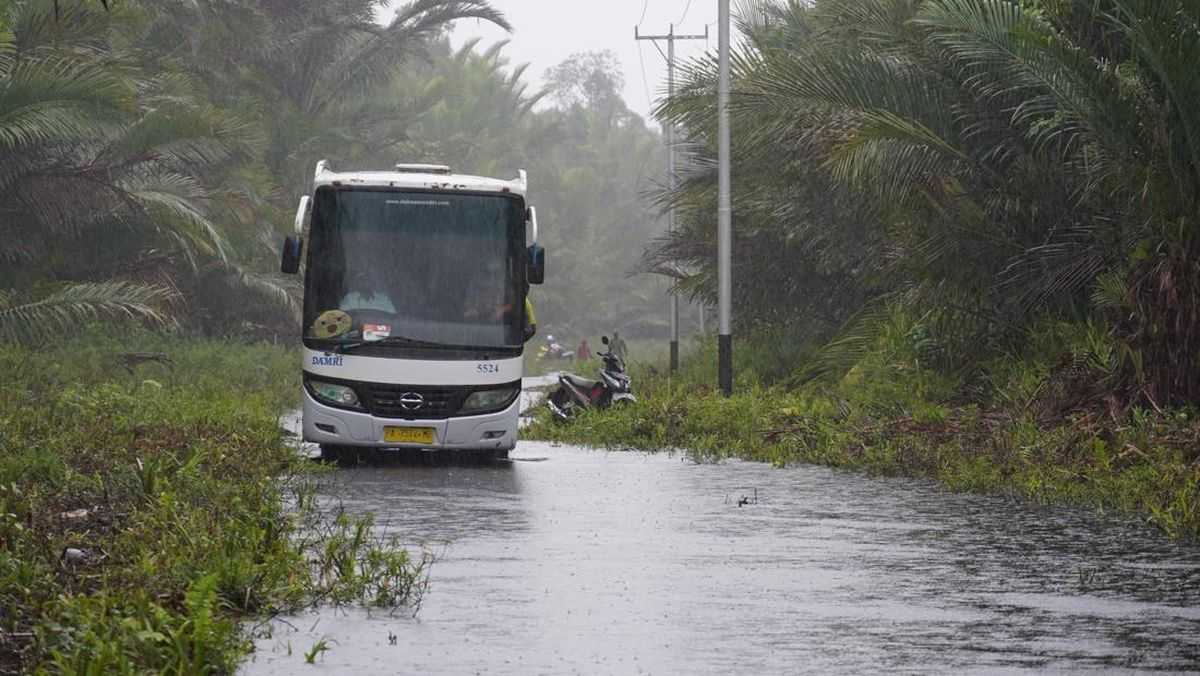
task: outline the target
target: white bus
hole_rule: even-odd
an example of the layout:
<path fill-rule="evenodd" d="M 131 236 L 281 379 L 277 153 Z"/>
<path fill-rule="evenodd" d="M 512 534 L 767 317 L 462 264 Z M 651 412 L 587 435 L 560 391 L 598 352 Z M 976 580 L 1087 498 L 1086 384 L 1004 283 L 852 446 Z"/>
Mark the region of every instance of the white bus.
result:
<path fill-rule="evenodd" d="M 536 211 L 526 204 L 526 173 L 511 181 L 453 174 L 448 167 L 435 165 L 398 165 L 391 171 L 336 172 L 324 161 L 317 164 L 312 195 L 302 197 L 295 221 L 296 233 L 284 242 L 282 271 L 304 274 L 303 346 L 303 439 L 320 445 L 324 456 L 335 460 L 365 448 L 411 448 L 482 451 L 502 458 L 516 445 L 525 342 L 532 336 L 532 318 L 526 315 L 528 285 L 543 283 L 544 251 L 537 243 Z"/>

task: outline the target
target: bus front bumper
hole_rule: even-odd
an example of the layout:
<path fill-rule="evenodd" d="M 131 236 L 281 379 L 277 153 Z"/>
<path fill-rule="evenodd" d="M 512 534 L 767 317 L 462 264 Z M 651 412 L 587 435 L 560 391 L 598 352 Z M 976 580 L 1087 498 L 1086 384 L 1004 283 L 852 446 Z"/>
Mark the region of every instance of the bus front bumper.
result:
<path fill-rule="evenodd" d="M 303 435 L 305 441 L 318 444 L 378 448 L 418 448 L 454 450 L 512 450 L 516 444 L 521 396 L 503 411 L 483 415 L 436 420 L 409 420 L 377 418 L 367 413 L 354 412 L 327 406 L 316 401 L 305 390 L 303 408 Z M 433 444 L 388 442 L 385 437 L 389 428 L 432 430 Z"/>

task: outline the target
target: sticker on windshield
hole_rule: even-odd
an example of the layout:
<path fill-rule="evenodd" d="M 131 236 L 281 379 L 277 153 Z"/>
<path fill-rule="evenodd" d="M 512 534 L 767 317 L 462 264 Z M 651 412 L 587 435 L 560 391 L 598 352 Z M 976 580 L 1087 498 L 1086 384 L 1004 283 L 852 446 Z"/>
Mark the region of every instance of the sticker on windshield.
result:
<path fill-rule="evenodd" d="M 451 203 L 447 201 L 427 200 L 422 200 L 404 199 L 402 200 L 386 200 L 388 205 L 421 206 L 428 206 L 449 207 Z"/>
<path fill-rule="evenodd" d="M 349 332 L 353 324 L 350 314 L 340 310 L 329 310 L 318 316 L 311 329 L 311 335 L 316 338 L 325 339 L 333 338 Z"/>
<path fill-rule="evenodd" d="M 379 341 L 388 338 L 391 332 L 391 325 L 379 324 L 367 324 L 365 323 L 362 330 L 363 334 L 363 340 L 368 341 Z"/>

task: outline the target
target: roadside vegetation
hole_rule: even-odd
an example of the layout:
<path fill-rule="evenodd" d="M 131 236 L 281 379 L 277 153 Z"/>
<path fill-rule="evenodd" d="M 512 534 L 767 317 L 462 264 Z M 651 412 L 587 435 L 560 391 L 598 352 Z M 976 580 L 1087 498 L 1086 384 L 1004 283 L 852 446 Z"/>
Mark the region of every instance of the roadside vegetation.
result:
<path fill-rule="evenodd" d="M 1089 339 L 1110 349 L 1088 368 L 1119 409 L 1187 407 L 1200 400 L 1200 306 L 1198 217 L 1200 213 L 1200 85 L 1192 64 L 1200 51 L 1200 7 L 1184 0 L 1101 0 L 1085 3 L 1048 0 L 816 0 L 749 3 L 739 21 L 746 39 L 734 69 L 735 304 L 740 333 L 774 332 L 779 342 L 809 359 L 784 361 L 775 367 L 837 378 L 860 364 L 877 337 L 892 330 L 898 315 L 921 334 L 923 366 L 948 375 L 978 370 L 996 359 L 1071 355 L 1075 341 Z M 715 301 L 714 63 L 707 59 L 691 63 L 681 95 L 661 112 L 682 127 L 694 155 L 691 172 L 678 191 L 661 197 L 680 208 L 680 227 L 652 251 L 647 262 L 680 273 L 679 289 Z"/>
<path fill-rule="evenodd" d="M 638 404 L 605 410 L 589 410 L 565 424 L 542 409 L 523 434 L 529 438 L 626 450 L 684 452 L 701 461 L 737 458 L 776 464 L 813 463 L 880 474 L 932 477 L 954 490 L 1001 492 L 1036 501 L 1073 503 L 1140 516 L 1173 537 L 1200 538 L 1200 418 L 1194 408 L 1119 410 L 1098 384 L 1087 365 L 1111 353 L 1101 331 L 1081 332 L 1072 324 L 1042 327 L 1042 341 L 1021 359 L 997 357 L 970 374 L 947 374 L 925 365 L 922 328 L 897 315 L 857 364 L 840 378 L 813 380 L 781 368 L 774 339 L 761 336 L 738 344 L 736 364 L 738 378 L 735 394 L 727 399 L 716 390 L 716 344 L 703 340 L 675 377 L 660 366 L 636 365 L 632 372 Z M 1072 347 L 1065 360 L 1059 351 L 1064 344 Z"/>
<path fill-rule="evenodd" d="M 5 396 L 0 399 L 0 671 L 71 673 L 229 673 L 250 647 L 248 629 L 256 619 L 321 603 L 361 603 L 386 607 L 417 607 L 424 586 L 426 558 L 373 534 L 369 516 L 347 516 L 315 497 L 324 469 L 299 456 L 279 422 L 281 414 L 295 406 L 299 390 L 294 350 L 217 341 L 182 340 L 174 336 L 92 334 L 50 350 L 0 346 L 0 372 L 5 373 Z"/>

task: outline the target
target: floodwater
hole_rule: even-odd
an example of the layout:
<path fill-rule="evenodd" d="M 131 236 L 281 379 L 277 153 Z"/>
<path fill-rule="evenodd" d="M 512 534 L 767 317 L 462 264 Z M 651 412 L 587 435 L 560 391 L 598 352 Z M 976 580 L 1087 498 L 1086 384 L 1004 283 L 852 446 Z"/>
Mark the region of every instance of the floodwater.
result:
<path fill-rule="evenodd" d="M 816 467 L 777 469 L 754 463 L 697 464 L 681 456 L 604 452 L 530 442 L 520 444 L 511 461 L 471 467 L 387 466 L 339 471 L 339 495 L 351 509 L 376 512 L 379 525 L 438 555 L 419 615 L 331 609 L 277 623 L 242 670 L 246 674 L 536 674 L 929 673 L 1095 670 L 1109 672 L 1200 670 L 1200 546 L 1170 542 L 1142 524 L 1077 509 L 1032 506 L 998 497 L 952 494 L 924 481 L 873 478 Z M 331 648 L 310 667 L 302 654 L 322 638 Z"/>

